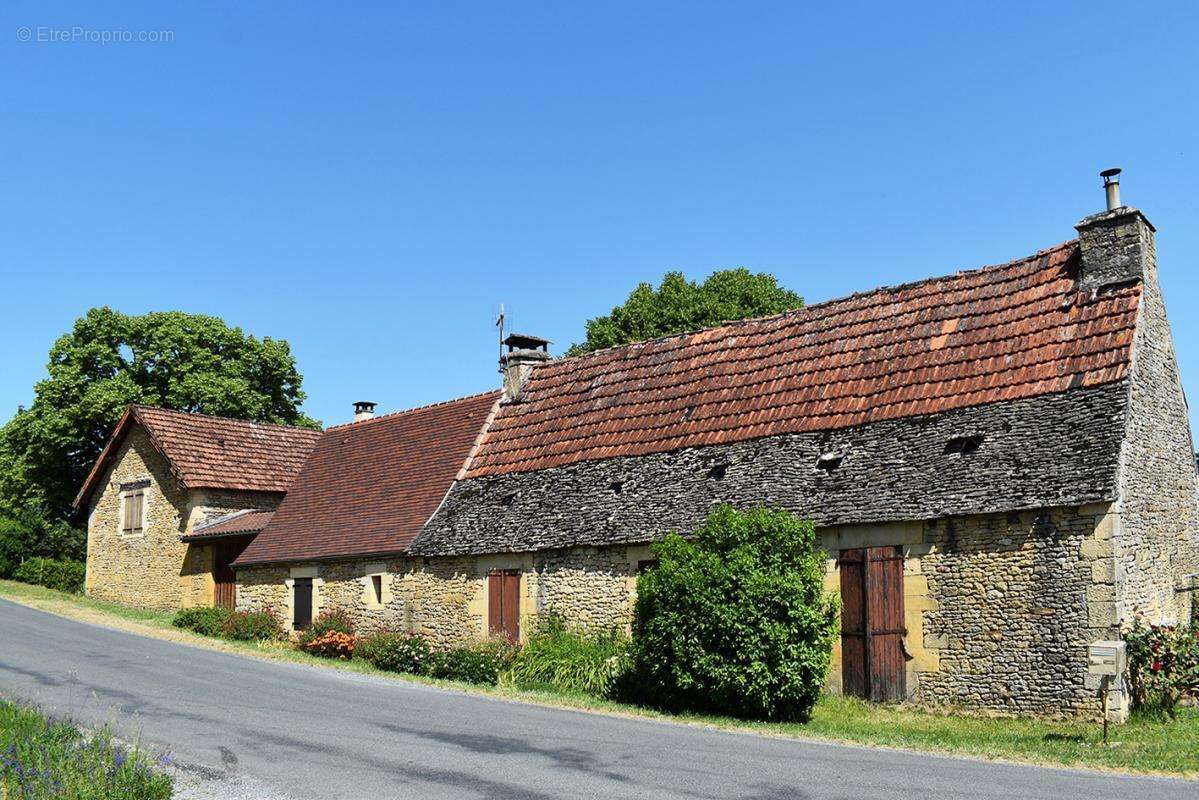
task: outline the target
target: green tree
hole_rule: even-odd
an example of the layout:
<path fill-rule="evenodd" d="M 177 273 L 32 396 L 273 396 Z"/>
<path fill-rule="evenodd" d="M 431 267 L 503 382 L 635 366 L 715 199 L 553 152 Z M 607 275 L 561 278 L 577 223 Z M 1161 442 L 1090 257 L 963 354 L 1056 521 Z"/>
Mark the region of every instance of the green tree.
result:
<path fill-rule="evenodd" d="M 825 555 L 818 549 L 814 525 L 783 511 L 758 508 L 741 513 L 724 504 L 717 507 L 691 539 L 673 533 L 653 547 L 659 563 L 638 578 L 631 653 L 634 665 L 628 682 L 634 699 L 674 711 L 690 710 L 757 719 L 807 721 L 824 685 L 839 622 L 839 598 L 824 590 Z"/>
<path fill-rule="evenodd" d="M 777 279 L 766 273 L 754 274 L 743 268 L 716 271 L 701 284 L 687 280 L 681 272 L 667 272 L 656 289 L 649 283 L 641 283 L 622 305 L 613 308 L 611 314 L 589 320 L 586 324 L 586 341 L 572 346 L 565 355 L 572 356 L 600 349 L 670 334 L 683 333 L 717 325 L 727 321 L 770 315 L 802 307 L 804 302 L 802 297 L 778 284 Z"/>
<path fill-rule="evenodd" d="M 298 411 L 305 394 L 287 341 L 251 336 L 215 317 L 174 312 L 158 312 L 132 317 L 105 307 L 92 309 L 50 348 L 47 377 L 36 384 L 32 406 L 20 410 L 0 432 L 0 509 L 12 512 L 35 510 L 50 518 L 62 518 L 69 512 L 70 503 L 127 405 L 135 403 L 258 421 L 313 426 L 318 424 Z"/>

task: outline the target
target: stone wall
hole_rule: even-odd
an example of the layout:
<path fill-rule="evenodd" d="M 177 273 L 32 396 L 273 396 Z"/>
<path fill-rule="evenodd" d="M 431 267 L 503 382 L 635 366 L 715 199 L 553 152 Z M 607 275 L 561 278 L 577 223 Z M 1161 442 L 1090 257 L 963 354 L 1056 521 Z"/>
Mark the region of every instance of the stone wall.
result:
<path fill-rule="evenodd" d="M 179 540 L 202 521 L 245 508 L 270 510 L 276 507 L 283 495 L 277 493 L 218 490 L 185 490 L 173 476 L 164 457 L 154 448 L 143 426 L 133 425 L 122 442 L 89 504 L 86 589 L 89 596 L 135 606 L 165 610 L 196 605 L 210 605 L 213 601 L 213 551 L 209 545 L 184 543 Z M 121 530 L 121 486 L 146 482 L 142 534 L 127 537 Z"/>
<path fill-rule="evenodd" d="M 521 629 L 524 636 L 537 617 L 554 614 L 580 630 L 629 626 L 638 565 L 651 557 L 648 546 L 604 548 L 579 548 L 555 552 L 497 555 L 472 558 L 395 558 L 245 567 L 238 570 L 238 608 L 244 610 L 272 610 L 290 629 L 292 602 L 290 580 L 301 576 L 314 577 L 314 614 L 337 607 L 349 613 L 360 633 L 383 629 L 419 633 L 441 648 L 463 643 L 487 636 L 488 605 L 487 576 L 494 569 L 515 569 L 521 571 Z M 369 576 L 382 574 L 384 602 L 376 602 Z"/>
<path fill-rule="evenodd" d="M 532 472 L 480 477 L 458 482 L 411 547 L 416 555 L 441 556 L 491 552 L 527 552 L 577 546 L 639 543 L 657 539 L 670 530 L 693 531 L 715 503 L 728 502 L 740 507 L 762 504 L 781 507 L 824 526 L 881 522 L 1073 505 L 1114 499 L 1127 384 L 1119 381 L 1106 386 L 872 424 L 846 430 L 787 435 L 632 458 L 610 458 Z M 970 453 L 951 452 L 950 439 L 967 435 L 983 437 L 978 448 Z M 817 460 L 826 452 L 843 455 L 836 469 L 821 469 Z"/>
<path fill-rule="evenodd" d="M 210 489 L 203 489 L 190 492 L 188 511 L 188 533 L 204 522 L 241 510 L 274 510 L 282 500 L 282 493 Z M 182 607 L 209 606 L 214 603 L 215 588 L 213 574 L 215 563 L 215 547 L 211 544 L 200 542 L 190 542 L 187 547 L 180 571 Z"/>
<path fill-rule="evenodd" d="M 171 475 L 166 461 L 153 446 L 143 428 L 135 424 L 126 436 L 97 490 L 93 494 L 89 505 L 86 591 L 92 597 L 146 608 L 173 609 L 182 605 L 184 593 L 180 578 L 186 547 L 178 538 L 186 529 L 189 507 L 188 494 Z M 121 486 L 146 481 L 142 533 L 127 537 L 121 530 Z"/>
<path fill-rule="evenodd" d="M 1139 612 L 1155 622 L 1177 622 L 1189 620 L 1194 594 L 1185 590 L 1199 571 L 1199 508 L 1195 491 L 1196 469 L 1186 401 L 1181 386 L 1178 365 L 1157 274 L 1152 231 L 1134 222 L 1130 226 L 1141 227 L 1145 250 L 1144 291 L 1133 352 L 1127 432 L 1123 452 L 1120 499 L 1121 524 L 1117 544 L 1118 553 L 1119 617 L 1126 622 Z"/>
<path fill-rule="evenodd" d="M 1118 518 L 1108 503 L 1089 506 L 946 518 L 933 521 L 824 527 L 819 531 L 823 548 L 830 554 L 825 583 L 830 592 L 840 592 L 836 555 L 846 548 L 902 546 L 905 558 L 903 586 L 908 662 L 907 685 L 913 701 L 935 706 L 965 706 L 1007 714 L 1088 715 L 1098 712 L 1097 686 L 1086 673 L 1086 645 L 1113 636 L 1116 631 L 1113 540 Z M 647 545 L 572 548 L 534 553 L 424 559 L 420 558 L 249 567 L 238 571 L 240 609 L 272 608 L 284 618 L 290 606 L 288 577 L 301 571 L 314 577 L 319 609 L 344 608 L 362 632 L 383 628 L 421 633 L 442 647 L 474 640 L 487 634 L 487 573 L 493 569 L 520 569 L 522 632 L 527 632 L 535 617 L 552 613 L 576 627 L 598 630 L 630 625 L 639 565 L 652 556 Z M 382 606 L 372 603 L 366 577 L 385 569 L 388 594 Z M 835 649 L 828 688 L 841 690 L 840 646 Z M 1126 705 L 1118 690 L 1110 698 L 1117 715 Z"/>

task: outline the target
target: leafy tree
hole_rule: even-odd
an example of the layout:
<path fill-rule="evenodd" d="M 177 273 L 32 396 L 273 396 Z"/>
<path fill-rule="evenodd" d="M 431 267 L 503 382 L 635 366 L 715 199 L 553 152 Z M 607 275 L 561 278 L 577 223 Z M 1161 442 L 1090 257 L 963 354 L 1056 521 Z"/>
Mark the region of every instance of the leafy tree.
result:
<path fill-rule="evenodd" d="M 315 422 L 298 411 L 305 394 L 287 341 L 251 336 L 215 317 L 174 312 L 158 312 L 132 317 L 105 307 L 91 309 L 49 350 L 48 376 L 36 384 L 34 401 L 29 409 L 21 409 L 0 432 L 0 510 L 17 511 L 35 508 L 52 517 L 65 517 L 73 498 L 125 408 L 133 403 L 267 422 L 316 426 Z"/>
<path fill-rule="evenodd" d="M 586 341 L 572 346 L 567 352 L 568 356 L 670 334 L 683 333 L 717 325 L 726 321 L 771 315 L 803 306 L 803 298 L 778 284 L 776 278 L 764 273 L 754 274 L 743 268 L 716 271 L 701 284 L 687 280 L 681 272 L 667 272 L 656 290 L 650 283 L 642 283 L 631 293 L 623 305 L 613 308 L 611 314 L 589 320 L 586 325 Z"/>
<path fill-rule="evenodd" d="M 807 721 L 822 691 L 839 625 L 839 600 L 824 590 L 825 555 L 818 550 L 814 525 L 783 511 L 758 508 L 741 513 L 726 505 L 718 506 L 690 540 L 674 533 L 653 547 L 659 563 L 638 578 L 631 653 L 634 667 L 627 682 L 635 699 L 672 710 L 690 710 L 769 720 Z"/>

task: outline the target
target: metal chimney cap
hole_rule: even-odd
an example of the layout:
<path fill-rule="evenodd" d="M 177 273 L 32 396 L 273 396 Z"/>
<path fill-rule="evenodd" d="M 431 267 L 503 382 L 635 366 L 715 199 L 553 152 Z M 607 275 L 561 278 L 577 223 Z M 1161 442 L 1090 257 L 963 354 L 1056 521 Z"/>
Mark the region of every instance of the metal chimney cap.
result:
<path fill-rule="evenodd" d="M 1122 168 L 1117 167 L 1106 169 L 1100 172 L 1101 177 L 1103 177 L 1105 185 L 1112 182 L 1118 182 L 1119 176 L 1122 172 Z"/>
<path fill-rule="evenodd" d="M 368 412 L 372 412 L 377 405 L 377 403 L 370 401 L 358 401 L 353 403 L 354 409 L 356 413 Z"/>

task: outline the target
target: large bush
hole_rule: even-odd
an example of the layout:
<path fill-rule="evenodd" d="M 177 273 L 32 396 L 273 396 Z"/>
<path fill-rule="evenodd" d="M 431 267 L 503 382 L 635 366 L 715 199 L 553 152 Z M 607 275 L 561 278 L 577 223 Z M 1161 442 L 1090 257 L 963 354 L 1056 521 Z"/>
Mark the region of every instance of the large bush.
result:
<path fill-rule="evenodd" d="M 281 638 L 282 631 L 278 618 L 269 610 L 251 612 L 239 611 L 231 612 L 223 624 L 220 635 L 225 638 L 236 641 L 263 641 Z"/>
<path fill-rule="evenodd" d="M 171 621 L 173 625 L 205 636 L 216 637 L 221 636 L 226 623 L 233 612 L 228 609 L 220 607 L 195 607 L 178 610 Z"/>
<path fill-rule="evenodd" d="M 432 677 L 471 683 L 495 685 L 499 677 L 511 664 L 517 649 L 505 639 L 488 639 L 470 645 L 433 652 L 426 674 Z"/>
<path fill-rule="evenodd" d="M 83 591 L 85 578 L 85 566 L 82 562 L 72 561 L 63 561 L 47 558 L 35 557 L 25 561 L 14 571 L 13 576 L 16 580 L 65 592 L 77 593 Z"/>
<path fill-rule="evenodd" d="M 1139 615 L 1124 633 L 1129 663 L 1127 676 L 1133 708 L 1150 713 L 1163 713 L 1173 718 L 1180 700 L 1187 695 L 1199 696 L 1199 626 L 1150 625 Z"/>
<path fill-rule="evenodd" d="M 634 699 L 671 710 L 695 710 L 757 719 L 807 721 L 822 691 L 839 622 L 838 598 L 823 591 L 825 555 L 818 550 L 814 526 L 785 512 L 759 508 L 740 513 L 728 506 L 718 506 L 690 540 L 674 533 L 653 547 L 659 563 L 639 577 L 632 646 Z"/>
<path fill-rule="evenodd" d="M 354 654 L 356 658 L 365 660 L 382 670 L 420 675 L 427 673 L 431 661 L 432 649 L 426 639 L 418 635 L 393 632 L 380 632 L 361 640 Z"/>
<path fill-rule="evenodd" d="M 49 520 L 35 510 L 19 508 L 6 510 L 0 517 L 0 578 L 11 578 L 22 563 L 31 558 L 39 557 L 70 561 L 83 561 L 86 556 L 86 536 L 83 531 L 64 522 Z M 5 507 L 4 498 L 0 497 L 0 508 Z"/>
<path fill-rule="evenodd" d="M 559 618 L 549 617 L 541 622 L 529 635 L 524 645 L 517 653 L 505 676 L 507 680 L 519 688 L 536 689 L 544 688 L 607 697 L 611 695 L 628 664 L 628 638 L 616 631 L 589 633 L 570 630 Z"/>

